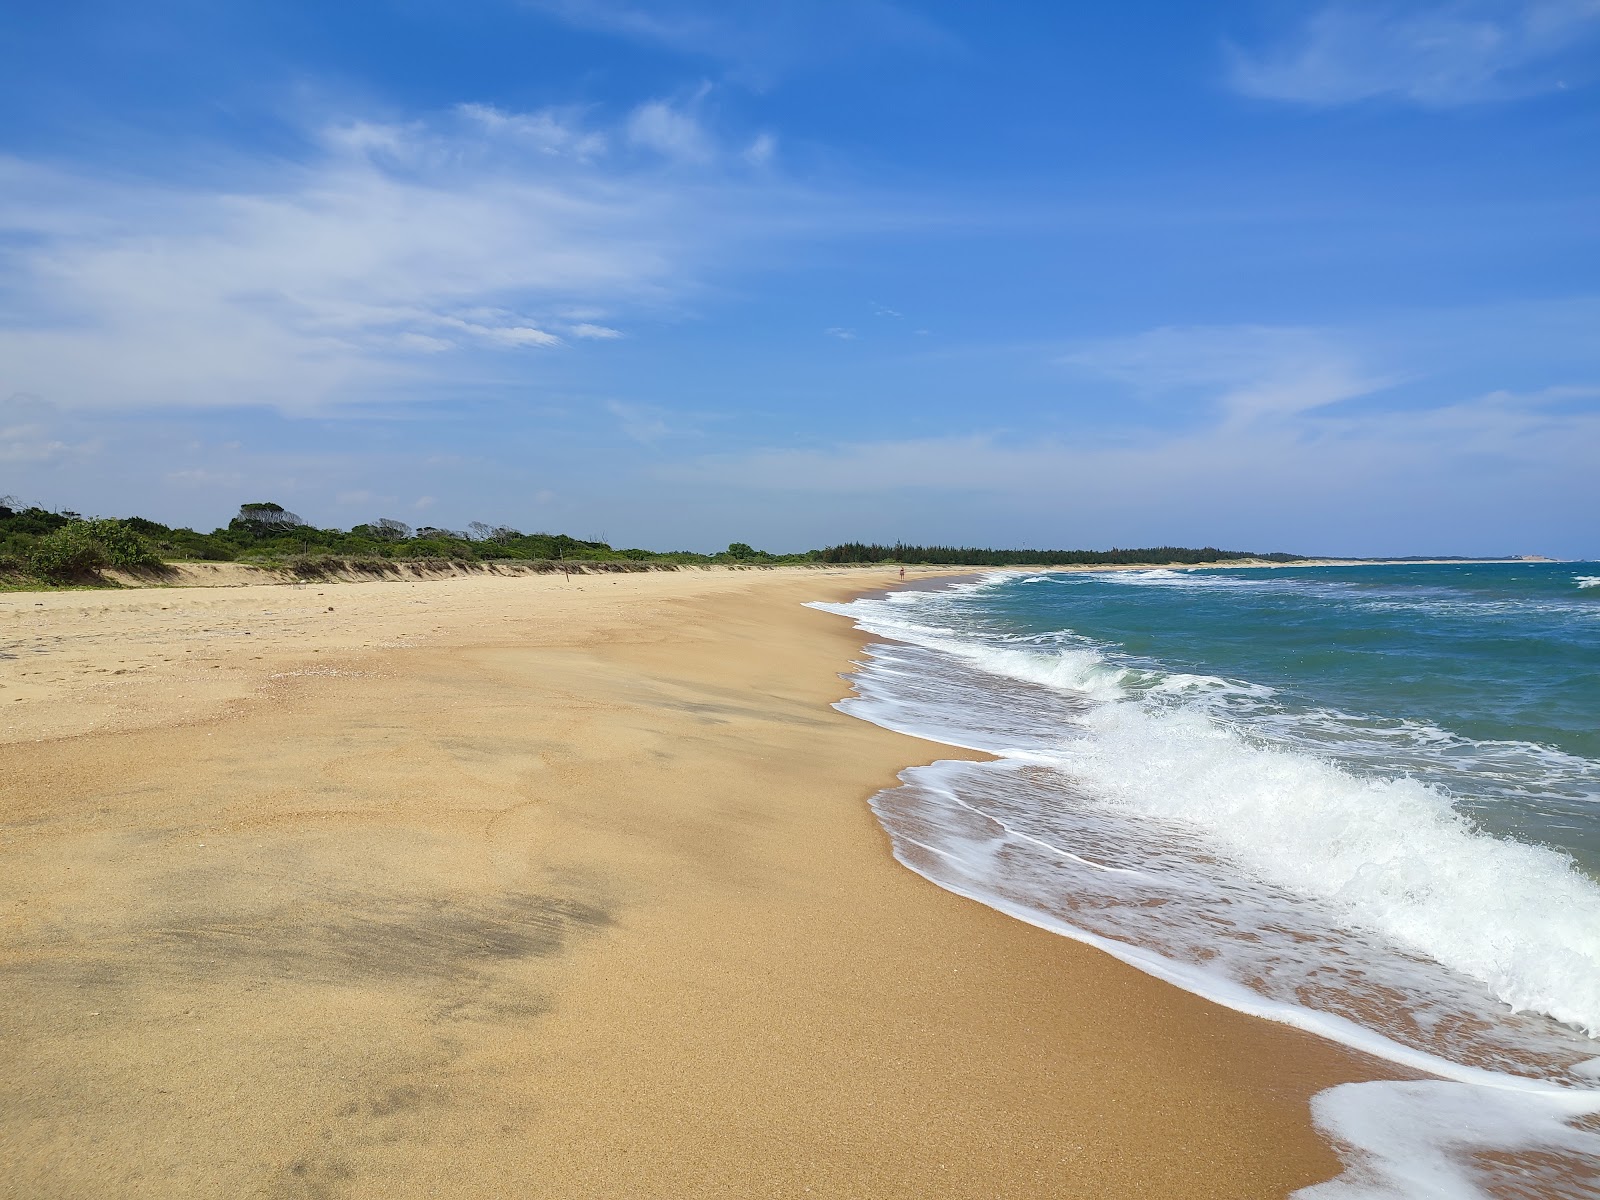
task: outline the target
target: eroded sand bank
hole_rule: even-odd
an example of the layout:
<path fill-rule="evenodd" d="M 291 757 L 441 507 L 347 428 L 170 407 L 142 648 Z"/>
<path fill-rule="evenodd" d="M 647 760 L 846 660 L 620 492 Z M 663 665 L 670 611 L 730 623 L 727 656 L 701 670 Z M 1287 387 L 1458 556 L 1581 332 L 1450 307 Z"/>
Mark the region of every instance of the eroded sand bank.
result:
<path fill-rule="evenodd" d="M 948 753 L 832 712 L 858 640 L 844 621 L 800 606 L 891 579 L 893 571 L 687 571 L 683 573 L 0 596 L 0 907 L 5 931 L 0 969 L 0 1192 L 7 1196 L 1281 1196 L 1338 1168 L 1308 1127 L 1307 1096 L 1361 1069 L 1338 1047 L 1203 1003 L 1080 946 L 942 892 L 894 863 L 864 801 L 901 767 Z"/>

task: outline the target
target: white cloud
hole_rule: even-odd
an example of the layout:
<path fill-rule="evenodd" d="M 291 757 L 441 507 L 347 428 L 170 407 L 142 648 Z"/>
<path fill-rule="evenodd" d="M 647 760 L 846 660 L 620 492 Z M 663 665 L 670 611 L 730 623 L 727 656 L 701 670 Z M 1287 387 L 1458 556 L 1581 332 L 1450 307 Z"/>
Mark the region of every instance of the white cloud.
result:
<path fill-rule="evenodd" d="M 545 331 L 529 326 L 516 325 L 486 328 L 482 330 L 482 335 L 491 341 L 510 346 L 553 346 L 562 344 L 560 338 Z"/>
<path fill-rule="evenodd" d="M 613 401 L 605 405 L 610 413 L 619 419 L 620 427 L 625 436 L 642 444 L 652 444 L 670 435 L 672 431 L 665 420 L 663 410 L 648 406 L 636 405 Z"/>
<path fill-rule="evenodd" d="M 743 158 L 750 165 L 758 168 L 769 166 L 776 156 L 777 140 L 773 133 L 763 132 L 757 136 L 743 152 Z"/>
<path fill-rule="evenodd" d="M 580 339 L 601 340 L 614 340 L 624 336 L 621 331 L 610 327 L 587 322 L 582 322 L 568 328 L 569 335 Z"/>
<path fill-rule="evenodd" d="M 77 448 L 68 443 L 53 439 L 38 437 L 38 430 L 25 427 L 0 428 L 0 462 L 15 463 L 47 463 L 66 458 Z"/>
<path fill-rule="evenodd" d="M 824 331 L 825 335 L 833 337 L 842 340 L 856 340 L 858 335 L 853 330 L 841 327 L 830 327 Z"/>
<path fill-rule="evenodd" d="M 1109 339 L 1082 346 L 1061 358 L 1062 363 L 1123 382 L 1142 392 L 1199 393 L 1233 424 L 1246 423 L 1274 415 L 1293 415 L 1381 390 L 1395 381 L 1362 368 L 1355 355 L 1330 334 L 1310 329 L 1258 326 L 1226 327 L 1165 327 L 1122 338 Z"/>
<path fill-rule="evenodd" d="M 1317 549 L 1303 544 L 1304 530 L 1366 528 L 1362 545 L 1404 552 L 1483 543 L 1478 538 L 1536 539 L 1542 527 L 1528 522 L 1529 513 L 1564 512 L 1581 501 L 1600 456 L 1600 385 L 1576 384 L 1524 392 L 1497 391 L 1440 402 L 1379 405 L 1392 379 L 1372 372 L 1345 338 L 1317 330 L 1245 327 L 1159 330 L 1077 347 L 1065 360 L 1070 366 L 1166 403 L 1185 405 L 1196 420 L 1164 421 L 1162 430 L 1118 426 L 1023 440 L 991 431 L 712 456 L 656 469 L 672 482 L 757 493 L 832 496 L 875 511 L 903 500 L 917 511 L 993 511 L 1036 525 L 1045 513 L 1068 514 L 1062 544 L 1100 544 L 1136 538 Z"/>
<path fill-rule="evenodd" d="M 81 436 L 81 431 L 65 431 L 56 406 L 35 396 L 19 393 L 8 397 L 0 396 L 0 462 L 22 465 L 49 466 L 80 459 L 95 452 L 99 445 L 94 439 Z"/>
<path fill-rule="evenodd" d="M 1573 53 L 1600 34 L 1600 0 L 1459 0 L 1421 5 L 1395 2 L 1364 3 L 1336 0 L 1316 11 L 1290 39 L 1255 52 L 1233 51 L 1230 80 L 1237 90 L 1251 96 L 1315 105 L 1336 105 L 1376 99 L 1397 99 L 1428 107 L 1449 107 L 1512 98 L 1565 87 L 1564 69 L 1579 67 Z"/>
<path fill-rule="evenodd" d="M 608 148 L 608 140 L 604 133 L 584 129 L 574 110 L 547 110 L 530 113 L 509 112 L 490 105 L 472 103 L 459 105 L 457 111 L 466 118 L 479 124 L 489 133 L 497 137 L 514 139 L 548 154 L 573 156 L 582 160 L 589 160 L 605 154 Z"/>
<path fill-rule="evenodd" d="M 1310 413 L 1296 421 L 1225 430 L 1214 425 L 1197 432 L 1113 445 L 1082 439 L 1041 439 L 1020 443 L 992 434 L 855 443 L 714 457 L 657 468 L 658 478 L 683 486 L 744 489 L 753 511 L 760 495 L 806 494 L 805 506 L 829 507 L 831 496 L 864 516 L 850 531 L 873 536 L 872 512 L 934 513 L 915 520 L 934 539 L 965 511 L 999 513 L 1010 528 L 1049 526 L 1057 545 L 1202 544 L 1309 552 L 1556 552 L 1544 517 L 1582 507 L 1600 451 L 1600 389 L 1575 389 L 1560 394 L 1487 395 L 1424 411 L 1341 418 Z"/>
<path fill-rule="evenodd" d="M 650 101 L 633 110 L 628 122 L 628 138 L 633 145 L 651 150 L 667 158 L 681 162 L 702 165 L 710 162 L 715 156 L 714 142 L 694 114 L 664 101 Z"/>
<path fill-rule="evenodd" d="M 220 485 L 237 485 L 243 483 L 244 475 L 237 471 L 222 471 L 201 467 L 193 467 L 167 472 L 164 477 L 167 481 L 178 484 L 211 488 Z"/>
<path fill-rule="evenodd" d="M 750 239 L 792 235 L 808 225 L 798 207 L 812 203 L 773 179 L 758 183 L 706 169 L 668 171 L 604 154 L 604 135 L 584 128 L 569 109 L 519 114 L 466 105 L 427 123 L 342 122 L 325 129 L 301 161 L 261 160 L 234 167 L 231 179 L 208 185 L 138 182 L 0 157 L 0 396 L 27 392 L 70 406 L 109 409 L 266 406 L 297 412 L 375 400 L 392 401 L 474 373 L 470 356 L 556 351 L 563 314 L 659 305 L 698 286 L 698 275 Z M 606 326 L 570 316 L 573 336 L 607 340 Z M 686 151 L 710 136 L 698 128 L 692 136 L 677 129 Z"/>
<path fill-rule="evenodd" d="M 910 9 L 886 0 L 764 0 L 759 4 L 730 4 L 707 0 L 524 0 L 530 6 L 574 27 L 647 42 L 681 53 L 724 61 L 752 82 L 766 84 L 774 74 L 808 62 L 833 60 L 853 54 L 890 48 L 946 54 L 960 45 L 951 34 Z"/>

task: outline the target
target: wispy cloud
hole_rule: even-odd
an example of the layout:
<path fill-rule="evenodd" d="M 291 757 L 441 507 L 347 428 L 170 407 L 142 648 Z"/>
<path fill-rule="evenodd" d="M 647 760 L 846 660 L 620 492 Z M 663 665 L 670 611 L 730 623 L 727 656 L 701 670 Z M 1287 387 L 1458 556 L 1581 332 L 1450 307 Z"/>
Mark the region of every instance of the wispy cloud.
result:
<path fill-rule="evenodd" d="M 242 473 L 235 471 L 218 471 L 205 468 L 188 468 L 166 472 L 163 476 L 167 482 L 182 485 L 192 485 L 206 487 L 221 486 L 237 486 L 245 482 Z"/>
<path fill-rule="evenodd" d="M 748 164 L 754 167 L 765 167 L 771 164 L 776 157 L 778 144 L 776 136 L 769 132 L 764 132 L 757 135 L 744 150 L 742 156 Z"/>
<path fill-rule="evenodd" d="M 1600 389 L 1573 389 L 1565 396 L 1491 394 L 1420 412 L 1321 419 L 1225 432 L 1213 427 L 1194 434 L 1113 446 L 1056 438 L 1017 442 L 998 434 L 865 442 L 710 458 L 657 470 L 667 481 L 785 497 L 807 495 L 806 505 L 844 506 L 859 515 L 849 526 L 853 536 L 891 536 L 920 527 L 928 537 L 950 536 L 951 510 L 1003 513 L 1010 528 L 1049 528 L 1046 536 L 1063 545 L 1178 543 L 1350 553 L 1549 551 L 1549 532 L 1527 519 L 1527 509 L 1562 513 L 1583 504 L 1594 461 L 1600 461 Z M 876 512 L 901 514 L 893 527 L 874 521 Z M 937 522 L 909 516 L 919 512 L 944 513 Z"/>
<path fill-rule="evenodd" d="M 825 335 L 833 337 L 840 340 L 856 340 L 858 336 L 854 330 L 842 327 L 829 327 L 824 331 Z"/>
<path fill-rule="evenodd" d="M 8 397 L 0 396 L 0 463 L 11 464 L 14 469 L 23 463 L 43 468 L 64 465 L 92 455 L 98 448 L 96 442 L 79 430 L 76 437 L 64 434 L 56 407 L 29 395 L 21 394 Z"/>
<path fill-rule="evenodd" d="M 322 430 L 308 442 L 298 436 L 299 422 L 271 413 L 250 414 L 251 436 L 244 442 L 216 436 L 241 418 L 174 414 L 155 418 L 139 413 L 72 410 L 25 397 L 0 398 L 0 479 L 26 503 L 65 505 L 85 513 L 120 516 L 136 514 L 208 528 L 225 521 L 242 499 L 269 495 L 318 524 L 343 523 L 372 516 L 374 509 L 393 511 L 431 494 L 456 522 L 509 513 L 509 502 L 483 509 L 483 483 L 498 480 L 519 502 L 527 493 L 527 477 L 486 456 L 433 455 L 424 447 L 381 436 L 328 436 Z"/>
<path fill-rule="evenodd" d="M 1167 392 L 1199 397 L 1233 426 L 1297 414 L 1382 390 L 1395 380 L 1364 367 L 1356 354 L 1332 334 L 1310 329 L 1258 326 L 1165 327 L 1122 338 L 1106 339 L 1077 348 L 1061 358 L 1061 363 L 1113 379 L 1145 392 Z"/>
<path fill-rule="evenodd" d="M 458 106 L 456 111 L 464 117 L 479 124 L 495 138 L 518 142 L 549 155 L 571 155 L 584 160 L 597 158 L 608 150 L 608 139 L 604 132 L 584 128 L 578 110 L 546 110 L 528 113 L 508 111 L 491 105 L 476 103 L 466 103 Z"/>
<path fill-rule="evenodd" d="M 629 141 L 634 145 L 652 150 L 666 158 L 680 162 L 701 165 L 711 162 L 716 155 L 716 145 L 690 106 L 678 106 L 662 99 L 642 104 L 630 115 L 627 128 Z"/>
<path fill-rule="evenodd" d="M 1285 40 L 1256 49 L 1231 49 L 1230 80 L 1237 91 L 1256 97 L 1322 106 L 1386 99 L 1442 108 L 1515 98 L 1585 82 L 1592 71 L 1576 55 L 1600 36 L 1600 0 L 1462 0 L 1425 4 L 1336 0 L 1320 8 Z"/>
<path fill-rule="evenodd" d="M 768 0 L 759 4 L 730 4 L 704 0 L 524 0 L 531 7 L 574 27 L 647 42 L 684 54 L 720 61 L 757 83 L 807 62 L 839 59 L 859 51 L 892 48 L 926 52 L 947 52 L 960 45 L 951 33 L 911 9 L 885 0 Z"/>
<path fill-rule="evenodd" d="M 619 139 L 615 130 L 588 128 L 572 109 L 522 113 L 471 104 L 416 122 L 335 121 L 320 129 L 300 161 L 247 161 L 219 184 L 142 181 L 0 157 L 0 397 L 22 392 L 71 406 L 118 408 L 269 406 L 300 411 L 403 395 L 407 390 L 472 375 L 472 356 L 558 352 L 564 337 L 607 341 L 619 331 L 572 313 L 658 305 L 695 288 L 706 270 L 745 241 L 798 232 L 800 196 L 769 175 L 748 176 L 736 151 L 723 154 L 704 125 L 674 124 L 667 107 L 640 110 L 624 132 L 636 135 L 641 112 L 651 136 Z"/>
<path fill-rule="evenodd" d="M 1380 403 L 1396 376 L 1374 369 L 1358 339 L 1326 330 L 1250 327 L 1164 329 L 1078 346 L 1061 361 L 1073 370 L 1195 410 L 1198 419 L 1154 429 L 1127 426 L 1024 439 L 988 429 L 930 437 L 854 442 L 711 456 L 657 470 L 665 479 L 769 493 L 874 498 L 873 506 L 920 495 L 928 504 L 977 504 L 1008 513 L 1078 513 L 1086 538 L 1179 538 L 1288 539 L 1296 528 L 1326 528 L 1328 505 L 1366 513 L 1381 524 L 1366 546 L 1421 544 L 1471 511 L 1507 527 L 1540 496 L 1555 505 L 1575 502 L 1600 457 L 1600 384 L 1588 382 L 1529 390 L 1463 394 L 1430 403 Z"/>
<path fill-rule="evenodd" d="M 612 401 L 606 405 L 607 410 L 618 419 L 619 426 L 625 436 L 636 442 L 649 445 L 668 437 L 672 432 L 667 422 L 665 411 L 655 407 Z"/>

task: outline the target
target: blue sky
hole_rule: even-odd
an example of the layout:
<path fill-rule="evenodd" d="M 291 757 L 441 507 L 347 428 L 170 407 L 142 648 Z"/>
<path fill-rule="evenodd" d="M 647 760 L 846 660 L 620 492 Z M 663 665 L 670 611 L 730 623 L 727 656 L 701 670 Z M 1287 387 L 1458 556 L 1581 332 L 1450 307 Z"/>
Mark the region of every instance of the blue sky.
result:
<path fill-rule="evenodd" d="M 656 0 L 398 0 L 66 3 L 0 14 L 0 490 L 34 503 L 212 527 L 245 500 L 273 498 L 319 524 L 345 526 L 380 516 L 456 528 L 478 519 L 659 548 L 715 548 L 735 539 L 782 551 L 855 538 L 1060 547 L 1174 543 L 1351 554 L 1532 552 L 1600 557 L 1600 0 L 1155 2 L 1105 5 Z"/>

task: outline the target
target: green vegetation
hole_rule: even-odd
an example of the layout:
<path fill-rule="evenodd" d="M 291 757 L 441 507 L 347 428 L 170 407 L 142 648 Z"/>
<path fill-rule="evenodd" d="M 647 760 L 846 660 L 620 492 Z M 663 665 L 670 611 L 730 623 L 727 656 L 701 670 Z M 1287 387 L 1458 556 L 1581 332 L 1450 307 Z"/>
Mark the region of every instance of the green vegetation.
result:
<path fill-rule="evenodd" d="M 31 578 L 55 584 L 97 583 L 101 569 L 111 567 L 133 571 L 159 571 L 165 567 L 160 551 L 127 522 L 111 520 L 86 520 L 73 513 L 52 513 L 36 508 L 17 511 L 6 498 L 0 498 L 0 576 Z"/>
<path fill-rule="evenodd" d="M 309 579 L 340 568 L 373 573 L 392 573 L 401 562 L 427 567 L 496 562 L 610 564 L 610 569 L 687 564 L 786 564 L 816 562 L 821 552 L 777 556 L 738 542 L 718 554 L 619 549 L 602 542 L 543 532 L 525 533 L 508 526 L 476 522 L 463 531 L 426 526 L 416 529 L 394 518 L 381 518 L 346 530 L 317 528 L 281 505 L 266 501 L 244 503 L 228 524 L 206 533 L 187 528 L 174 528 L 146 518 L 86 519 L 74 512 L 51 512 L 0 496 L 0 579 L 18 583 L 41 582 L 58 585 L 106 583 L 102 570 L 160 571 L 171 561 L 236 562 L 286 570 Z"/>
<path fill-rule="evenodd" d="M 204 533 L 139 517 L 87 519 L 74 512 L 51 512 L 0 496 L 0 585 L 105 585 L 104 569 L 159 573 L 172 561 L 237 562 L 290 571 L 301 578 L 316 578 L 341 569 L 377 574 L 396 573 L 401 562 L 431 568 L 499 562 L 606 564 L 611 571 L 692 564 L 764 565 L 893 563 L 976 566 L 1226 562 L 1255 557 L 1294 562 L 1298 556 L 1170 547 L 1102 551 L 1024 550 L 848 543 L 798 554 L 776 555 L 737 541 L 718 554 L 617 549 L 606 543 L 544 532 L 524 533 L 508 526 L 475 522 L 462 531 L 426 526 L 416 529 L 394 518 L 381 518 L 346 530 L 317 528 L 276 502 L 246 502 L 226 525 Z"/>
<path fill-rule="evenodd" d="M 29 572 L 45 580 L 62 583 L 78 581 L 94 576 L 100 569 L 109 565 L 109 554 L 89 533 L 88 522 L 75 522 L 46 534 L 28 547 L 24 563 Z"/>
<path fill-rule="evenodd" d="M 125 523 L 113 520 L 73 520 L 33 540 L 25 549 L 23 561 L 28 571 L 39 578 L 58 583 L 80 582 L 92 579 L 103 568 L 112 567 L 124 570 L 161 570 L 165 565 L 156 548 Z"/>

